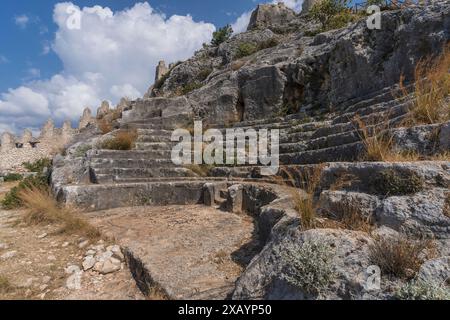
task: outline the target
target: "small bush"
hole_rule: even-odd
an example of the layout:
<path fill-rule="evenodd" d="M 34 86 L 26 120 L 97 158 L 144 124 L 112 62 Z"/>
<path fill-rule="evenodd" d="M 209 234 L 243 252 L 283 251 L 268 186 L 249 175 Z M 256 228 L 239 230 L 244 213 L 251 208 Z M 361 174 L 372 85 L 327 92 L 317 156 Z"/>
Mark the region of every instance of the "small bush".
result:
<path fill-rule="evenodd" d="M 112 150 L 131 150 L 134 148 L 136 140 L 137 140 L 137 134 L 136 130 L 123 130 L 118 132 L 117 132 L 114 137 L 102 143 L 100 147 L 101 149 Z"/>
<path fill-rule="evenodd" d="M 74 156 L 77 157 L 84 157 L 88 151 L 92 149 L 92 146 L 87 144 L 83 145 L 82 145 L 78 147 L 77 147 L 74 153 Z"/>
<path fill-rule="evenodd" d="M 293 285 L 304 290 L 310 294 L 319 294 L 322 290 L 327 288 L 334 279 L 336 274 L 335 274 L 332 261 L 335 254 L 328 245 L 320 242 L 304 242 L 301 247 L 291 242 L 286 245 L 277 249 L 282 262 L 283 268 L 281 274 L 281 278 Z"/>
<path fill-rule="evenodd" d="M 209 67 L 205 67 L 201 69 L 198 75 L 198 77 L 201 82 L 205 81 L 208 77 L 213 71 L 213 69 Z"/>
<path fill-rule="evenodd" d="M 181 89 L 181 95 L 186 95 L 191 92 L 195 90 L 199 89 L 203 86 L 201 83 L 195 82 L 191 82 L 189 83 L 184 85 Z"/>
<path fill-rule="evenodd" d="M 310 17 L 320 22 L 323 31 L 330 30 L 336 22 L 332 20 L 336 18 L 336 16 L 345 11 L 349 9 L 347 9 L 348 0 L 324 0 L 317 2 L 315 2 L 309 11 L 308 14 Z"/>
<path fill-rule="evenodd" d="M 235 55 L 235 58 L 238 59 L 251 55 L 258 51 L 258 47 L 255 45 L 251 43 L 244 42 L 239 44 Z"/>
<path fill-rule="evenodd" d="M 100 238 L 100 232 L 84 220 L 79 217 L 73 210 L 66 208 L 61 208 L 52 195 L 48 187 L 44 188 L 31 187 L 21 190 L 19 193 L 19 197 L 27 211 L 26 215 L 24 217 L 24 221 L 30 225 L 49 224 L 61 224 L 62 226 L 58 233 L 72 234 L 75 233 L 89 238 L 90 239 L 96 239 Z"/>
<path fill-rule="evenodd" d="M 395 294 L 395 298 L 402 300 L 450 300 L 450 290 L 443 283 L 442 285 L 430 282 L 427 282 L 419 280 L 414 280 L 405 285 L 398 290 Z"/>
<path fill-rule="evenodd" d="M 31 188 L 44 189 L 48 187 L 48 176 L 45 174 L 38 174 L 38 175 L 25 178 L 19 184 L 19 185 L 11 189 L 5 196 L 0 203 L 3 209 L 9 210 L 19 208 L 23 206 L 23 203 L 19 195 L 21 191 Z"/>
<path fill-rule="evenodd" d="M 422 240 L 413 241 L 409 240 L 404 236 L 399 236 L 395 237 L 381 238 L 375 239 L 374 243 L 370 245 L 369 250 L 370 262 L 380 267 L 383 272 L 387 274 L 392 275 L 399 278 L 410 279 L 416 275 L 424 261 L 432 257 L 427 257 L 422 254 L 426 249 L 432 249 L 432 244 L 430 241 Z"/>
<path fill-rule="evenodd" d="M 19 181 L 23 179 L 23 176 L 20 174 L 15 173 L 11 173 L 9 174 L 4 177 L 4 181 L 7 182 L 14 182 Z"/>
<path fill-rule="evenodd" d="M 424 189 L 424 182 L 416 173 L 412 172 L 408 173 L 406 172 L 402 172 L 391 169 L 387 169 L 382 171 L 374 177 L 371 183 L 377 194 L 388 196 L 398 196 L 409 195 L 417 193 Z"/>
<path fill-rule="evenodd" d="M 102 133 L 102 134 L 106 134 L 111 132 L 113 129 L 112 123 L 109 121 L 104 117 L 98 121 L 98 127 Z"/>
<path fill-rule="evenodd" d="M 226 41 L 230 38 L 233 33 L 233 30 L 231 26 L 230 25 L 226 25 L 213 33 L 213 37 L 211 43 L 214 46 L 218 46 L 222 43 Z"/>
<path fill-rule="evenodd" d="M 47 158 L 43 158 L 31 163 L 29 162 L 27 162 L 23 163 L 23 166 L 28 170 L 31 172 L 39 173 L 43 173 L 44 171 L 45 170 L 50 168 L 52 164 L 52 160 L 51 160 Z"/>

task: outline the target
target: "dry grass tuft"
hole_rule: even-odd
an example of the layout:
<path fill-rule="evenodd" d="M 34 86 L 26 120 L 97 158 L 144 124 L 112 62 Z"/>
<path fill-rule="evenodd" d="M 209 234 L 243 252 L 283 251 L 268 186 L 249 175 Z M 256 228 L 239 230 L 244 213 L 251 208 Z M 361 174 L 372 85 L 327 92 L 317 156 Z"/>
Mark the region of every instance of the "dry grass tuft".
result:
<path fill-rule="evenodd" d="M 195 164 L 190 164 L 192 165 L 187 165 L 184 167 L 190 170 L 195 174 L 200 177 L 207 177 L 212 167 L 212 166 L 204 164 L 199 165 Z"/>
<path fill-rule="evenodd" d="M 433 242 L 429 240 L 421 240 L 413 241 L 408 239 L 404 236 L 397 236 L 399 237 L 377 238 L 370 247 L 370 259 L 372 263 L 379 266 L 384 273 L 403 279 L 411 279 L 416 275 L 424 261 L 432 258 L 433 252 L 434 251 Z"/>
<path fill-rule="evenodd" d="M 387 116 L 382 117 L 379 119 L 374 119 L 369 123 L 365 122 L 357 115 L 354 120 L 356 123 L 359 129 L 358 131 L 365 150 L 365 154 L 361 160 L 366 161 L 391 161 L 393 154 L 393 137 L 389 133 L 389 120 Z"/>
<path fill-rule="evenodd" d="M 99 120 L 98 121 L 98 126 L 103 135 L 111 132 L 113 128 L 112 125 L 112 123 L 107 120 L 108 119 L 103 118 Z"/>
<path fill-rule="evenodd" d="M 65 208 L 60 207 L 48 188 L 44 189 L 44 188 L 31 187 L 20 191 L 19 196 L 27 212 L 24 217 L 24 221 L 30 225 L 49 224 L 57 224 L 62 226 L 58 233 L 62 233 L 71 234 L 76 233 L 92 240 L 96 240 L 102 237 L 101 236 L 100 232 L 86 221 L 79 217 L 73 209 Z"/>
<path fill-rule="evenodd" d="M 443 52 L 439 57 L 435 58 L 429 57 L 421 60 L 416 66 L 415 71 L 414 98 L 410 112 L 410 116 L 407 121 L 408 125 L 427 124 L 431 124 L 443 122 L 450 120 L 449 93 L 450 95 L 450 42 L 444 48 Z M 406 96 L 410 93 L 407 90 L 403 89 L 403 95 Z M 403 83 L 403 77 L 400 80 L 400 86 L 404 88 Z"/>
<path fill-rule="evenodd" d="M 370 233 L 373 229 L 373 222 L 371 217 L 367 217 L 362 213 L 360 208 L 358 205 L 348 201 L 345 201 L 334 204 L 330 209 L 328 213 L 332 218 L 338 222 L 338 227 L 348 230 L 360 231 Z"/>
<path fill-rule="evenodd" d="M 311 168 L 306 168 L 302 171 L 298 170 L 291 172 L 285 168 L 281 168 L 281 174 L 283 178 L 281 181 L 286 185 L 290 187 L 291 196 L 294 206 L 300 217 L 302 231 L 316 228 L 318 226 L 316 204 L 315 206 L 314 195 L 319 184 L 322 174 L 323 168 L 322 164 Z M 297 189 L 297 185 L 301 190 Z"/>
<path fill-rule="evenodd" d="M 135 147 L 135 143 L 137 139 L 137 131 L 135 130 L 121 130 L 116 133 L 114 137 L 108 140 L 101 144 L 100 148 L 102 149 L 113 150 L 131 150 Z"/>

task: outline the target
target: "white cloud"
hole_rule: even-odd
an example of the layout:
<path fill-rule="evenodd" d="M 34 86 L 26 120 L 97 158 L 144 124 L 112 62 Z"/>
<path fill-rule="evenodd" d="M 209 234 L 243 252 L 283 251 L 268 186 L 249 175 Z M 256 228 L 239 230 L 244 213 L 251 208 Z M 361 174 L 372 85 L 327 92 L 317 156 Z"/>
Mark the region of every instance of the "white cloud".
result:
<path fill-rule="evenodd" d="M 5 56 L 1 55 L 0 56 L 0 64 L 5 64 L 9 62 L 9 61 Z"/>
<path fill-rule="evenodd" d="M 22 15 L 16 16 L 15 15 L 14 21 L 15 19 L 15 24 L 19 26 L 20 28 L 25 29 L 30 21 L 30 19 L 27 15 L 23 14 Z"/>
<path fill-rule="evenodd" d="M 251 17 L 252 11 L 247 11 L 237 18 L 237 19 L 232 25 L 232 27 L 235 33 L 240 33 L 246 31 Z M 275 4 L 279 2 L 284 2 L 285 5 L 290 8 L 297 12 L 297 13 L 301 11 L 303 2 L 303 0 L 287 0 L 281 1 L 275 0 L 270 2 L 270 3 Z"/>
<path fill-rule="evenodd" d="M 0 95 L 0 132 L 8 123 L 8 127 L 19 129 L 41 125 L 50 115 L 60 122 L 66 118 L 77 120 L 85 106 L 89 106 L 94 109 L 99 106 L 102 100 L 109 100 L 116 104 L 124 95 L 133 98 L 142 96 L 154 80 L 156 64 L 163 59 L 168 63 L 187 59 L 206 42 L 210 40 L 215 27 L 209 23 L 193 21 L 191 16 L 168 16 L 156 11 L 147 3 L 137 3 L 132 8 L 117 12 L 113 12 L 107 7 L 94 6 L 81 9 L 75 6 L 81 14 L 81 30 L 69 29 L 66 22 L 69 16 L 67 9 L 72 3 L 66 2 L 55 5 L 53 18 L 58 27 L 51 48 L 62 61 L 63 71 L 50 79 L 33 81 L 26 84 L 20 89 L 11 90 L 6 94 Z M 41 104 L 32 117 L 28 117 L 32 109 L 25 97 L 32 93 L 38 95 Z M 44 45 L 43 55 L 51 50 Z M 3 110 L 15 110 L 6 112 Z"/>
<path fill-rule="evenodd" d="M 246 31 L 251 17 L 252 11 L 247 11 L 249 12 L 244 12 L 232 25 L 233 30 L 235 34 L 240 33 Z"/>

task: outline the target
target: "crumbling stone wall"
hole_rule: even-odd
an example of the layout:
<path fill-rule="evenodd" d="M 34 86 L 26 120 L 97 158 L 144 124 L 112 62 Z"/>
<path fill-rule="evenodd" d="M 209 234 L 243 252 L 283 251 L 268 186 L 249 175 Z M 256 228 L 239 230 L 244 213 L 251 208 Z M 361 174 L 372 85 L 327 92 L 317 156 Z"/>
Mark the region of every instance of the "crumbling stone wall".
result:
<path fill-rule="evenodd" d="M 42 158 L 50 158 L 64 147 L 70 141 L 77 130 L 72 129 L 70 121 L 66 121 L 61 128 L 55 128 L 53 120 L 49 119 L 43 127 L 38 138 L 34 138 L 32 132 L 26 128 L 21 137 L 16 137 L 8 132 L 3 133 L 0 140 L 0 170 L 24 171 L 23 162 L 33 162 Z"/>

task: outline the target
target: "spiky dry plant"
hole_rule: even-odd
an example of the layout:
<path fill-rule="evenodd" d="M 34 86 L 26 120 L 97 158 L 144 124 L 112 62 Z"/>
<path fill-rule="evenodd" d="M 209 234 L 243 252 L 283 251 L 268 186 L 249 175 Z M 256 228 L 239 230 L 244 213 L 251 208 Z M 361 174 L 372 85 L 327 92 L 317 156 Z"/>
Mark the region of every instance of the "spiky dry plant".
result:
<path fill-rule="evenodd" d="M 427 124 L 431 124 L 443 122 L 450 120 L 450 42 L 444 48 L 442 54 L 436 58 L 428 57 L 420 60 L 415 69 L 415 80 L 413 92 L 414 98 L 410 110 L 410 114 L 407 120 L 408 125 Z M 404 88 L 403 83 L 404 78 L 400 78 L 400 85 L 403 89 L 403 96 L 409 95 L 409 92 Z"/>

